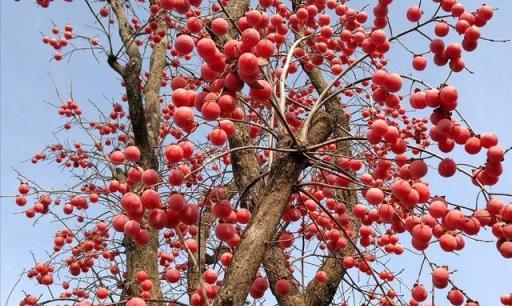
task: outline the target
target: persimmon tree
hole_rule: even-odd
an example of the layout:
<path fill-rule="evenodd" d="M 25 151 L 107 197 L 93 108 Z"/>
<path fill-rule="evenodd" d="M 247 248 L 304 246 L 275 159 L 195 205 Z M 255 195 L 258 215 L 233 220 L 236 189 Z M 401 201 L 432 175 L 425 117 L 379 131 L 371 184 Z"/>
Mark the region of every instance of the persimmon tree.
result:
<path fill-rule="evenodd" d="M 507 151 L 494 133 L 471 128 L 458 110 L 458 93 L 449 77 L 456 73 L 470 74 L 463 55 L 478 51 L 478 44 L 493 42 L 482 33 L 495 12 L 490 6 L 453 0 L 413 1 L 398 21 L 388 18 L 393 0 L 370 1 L 361 7 L 347 0 L 258 0 L 226 0 L 212 1 L 190 0 L 35 0 L 41 8 L 70 4 L 90 15 L 91 24 L 97 31 L 94 36 L 81 34 L 76 24 L 56 25 L 43 38 L 43 43 L 54 49 L 55 65 L 62 65 L 74 54 L 85 50 L 118 74 L 122 95 L 111 105 L 96 105 L 97 113 L 83 111 L 83 102 L 71 96 L 59 102 L 58 114 L 63 120 L 63 133 L 82 135 L 89 141 L 55 143 L 33 156 L 32 163 L 61 167 L 77 184 L 63 189 L 20 175 L 19 193 L 15 200 L 29 218 L 58 221 L 62 226 L 55 236 L 52 252 L 28 270 L 27 277 L 48 289 L 48 295 L 36 296 L 28 292 L 19 305 L 216 305 L 268 304 L 273 298 L 281 305 L 418 305 L 433 302 L 434 290 L 446 289 L 447 297 L 437 305 L 479 305 L 456 281 L 452 270 L 441 262 L 433 262 L 424 251 L 428 249 L 464 254 L 465 239 L 475 239 L 483 229 L 491 231 L 501 256 L 512 259 L 512 205 L 506 192 L 497 193 L 488 189 L 499 181 Z M 431 187 L 455 175 L 462 176 L 480 194 L 474 205 L 457 203 L 457 195 L 431 193 Z M 402 282 L 399 271 L 391 271 L 385 263 L 399 260 L 403 252 L 416 254 L 422 263 L 416 284 Z M 392 53 L 403 52 L 411 68 L 405 73 L 391 69 Z M 428 69 L 447 76 L 441 84 L 417 77 L 415 72 Z M 454 156 L 453 150 L 458 147 L 478 163 L 473 166 Z M 512 305 L 512 295 L 503 293 L 501 304 Z M 402 41 L 412 34 L 418 39 L 412 47 Z M 431 275 L 429 282 L 420 281 L 420 275 Z"/>

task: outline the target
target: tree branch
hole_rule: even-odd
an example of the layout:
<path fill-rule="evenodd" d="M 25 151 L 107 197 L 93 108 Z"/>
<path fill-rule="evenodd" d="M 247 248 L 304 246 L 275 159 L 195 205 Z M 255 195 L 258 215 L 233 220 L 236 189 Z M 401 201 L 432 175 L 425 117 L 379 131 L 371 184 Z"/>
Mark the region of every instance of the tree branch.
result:
<path fill-rule="evenodd" d="M 154 147 L 158 146 L 159 142 L 160 126 L 160 92 L 164 69 L 165 69 L 167 63 L 165 54 L 167 49 L 168 41 L 168 37 L 167 33 L 168 27 L 167 22 L 162 18 L 165 11 L 162 11 L 153 18 L 158 19 L 158 28 L 166 33 L 162 38 L 160 42 L 154 45 L 150 61 L 149 76 L 144 88 L 145 102 L 145 114 L 147 119 L 149 139 L 150 144 Z"/>

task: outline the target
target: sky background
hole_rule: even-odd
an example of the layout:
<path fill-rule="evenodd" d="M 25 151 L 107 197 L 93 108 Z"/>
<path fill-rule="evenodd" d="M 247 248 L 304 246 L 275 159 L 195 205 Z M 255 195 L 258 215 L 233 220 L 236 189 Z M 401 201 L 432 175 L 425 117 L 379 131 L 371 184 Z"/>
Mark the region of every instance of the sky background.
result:
<path fill-rule="evenodd" d="M 0 195 L 16 195 L 18 182 L 14 168 L 46 186 L 64 186 L 68 176 L 53 167 L 42 164 L 33 167 L 29 159 L 47 144 L 56 142 L 55 137 L 62 137 L 62 133 L 53 134 L 65 121 L 59 118 L 56 109 L 43 101 L 59 104 L 49 74 L 53 77 L 63 96 L 67 97 L 72 85 L 74 98 L 83 104 L 89 99 L 101 104 L 110 105 L 112 99 L 120 96 L 119 80 L 104 62 L 96 63 L 90 54 L 82 54 L 73 58 L 70 63 L 50 61 L 53 51 L 50 47 L 42 44 L 40 31 L 48 34 L 54 21 L 60 27 L 71 21 L 79 32 L 89 31 L 83 25 L 92 23 L 92 17 L 81 2 L 68 4 L 58 0 L 48 9 L 38 9 L 32 0 L 15 1 L 1 0 L 0 4 L 1 18 L 1 88 L 0 105 L 1 143 L 0 147 L 1 171 Z M 511 119 L 512 107 L 511 99 L 512 95 L 512 43 L 495 43 L 480 41 L 479 47 L 474 54 L 465 55 L 465 61 L 474 74 L 462 73 L 452 77 L 450 83 L 458 86 L 460 98 L 460 109 L 468 122 L 480 132 L 495 131 L 500 137 L 502 146 L 507 148 L 512 145 Z M 1 249 L 0 304 L 5 305 L 6 298 L 22 270 L 33 265 L 32 252 L 37 259 L 45 260 L 44 250 L 51 250 L 54 232 L 60 226 L 40 221 L 35 228 L 32 221 L 19 214 L 20 210 L 14 203 L 14 199 L 2 197 L 0 203 Z M 439 262 L 448 264 L 451 270 L 457 270 L 453 279 L 472 296 L 479 300 L 482 305 L 497 305 L 499 295 L 512 291 L 512 261 L 503 259 L 498 253 L 493 243 L 474 243 L 466 239 L 467 247 L 459 256 L 437 252 L 433 249 L 428 254 Z M 490 24 L 481 31 L 485 37 L 512 39 L 512 1 L 493 0 L 485 3 L 499 8 Z M 474 204 L 476 191 L 464 178 L 459 176 L 450 180 L 439 178 L 432 183 L 436 194 L 448 194 L 454 202 Z M 398 260 L 394 258 L 392 266 L 405 268 L 404 277 L 410 284 L 416 278 L 420 260 L 413 256 L 404 256 Z M 392 67 L 402 74 L 410 71 L 410 58 L 402 54 L 391 58 Z M 436 85 L 446 77 L 446 70 L 436 68 L 420 74 L 421 78 Z M 495 190 L 511 192 L 512 182 L 512 161 L 507 161 L 505 175 Z M 33 282 L 23 277 L 9 304 L 14 305 L 19 302 L 22 288 L 33 292 Z M 406 8 L 403 3 L 408 1 L 394 1 L 402 3 L 392 5 L 391 16 L 403 19 Z M 418 43 L 414 37 L 406 41 L 413 47 Z M 479 1 L 463 1 L 474 8 Z M 476 160 L 482 161 L 484 155 L 480 154 Z"/>

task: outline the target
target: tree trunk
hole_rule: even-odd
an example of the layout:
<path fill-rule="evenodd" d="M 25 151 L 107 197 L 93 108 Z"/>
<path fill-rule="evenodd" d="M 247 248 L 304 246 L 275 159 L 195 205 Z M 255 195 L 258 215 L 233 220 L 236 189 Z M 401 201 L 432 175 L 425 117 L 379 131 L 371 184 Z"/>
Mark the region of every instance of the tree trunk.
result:
<path fill-rule="evenodd" d="M 167 37 L 161 43 L 155 46 L 151 56 L 150 69 L 150 74 L 144 90 L 145 104 L 141 89 L 140 78 L 142 62 L 142 56 L 137 46 L 133 41 L 134 30 L 129 21 L 126 12 L 126 4 L 119 0 L 108 0 L 118 22 L 120 38 L 124 45 L 129 60 L 124 67 L 118 63 L 115 55 L 110 54 L 108 60 L 110 66 L 121 75 L 126 85 L 126 92 L 128 100 L 130 118 L 135 144 L 141 152 L 141 160 L 139 165 L 145 169 L 153 169 L 158 170 L 158 160 L 155 149 L 159 144 L 160 107 L 159 96 L 162 72 L 165 68 L 166 62 L 165 54 L 167 43 Z M 126 257 L 126 274 L 124 280 L 124 290 L 122 299 L 128 296 L 138 296 L 140 292 L 139 284 L 136 279 L 137 272 L 144 270 L 153 282 L 152 293 L 152 299 L 162 299 L 158 266 L 158 260 L 159 238 L 158 231 L 152 230 L 147 224 L 147 214 L 143 219 L 141 226 L 148 229 L 150 234 L 150 240 L 146 245 L 140 246 L 135 244 L 131 238 L 123 237 Z M 164 30 L 167 26 L 164 21 L 160 19 L 158 23 Z M 148 305 L 158 305 L 162 303 L 153 302 Z"/>
<path fill-rule="evenodd" d="M 296 153 L 287 153 L 278 157 L 272 167 L 264 195 L 260 197 L 256 212 L 251 222 L 244 232 L 242 239 L 234 254 L 233 260 L 228 269 L 224 281 L 224 286 L 217 297 L 214 305 L 219 306 L 244 305 L 250 288 L 255 278 L 256 273 L 262 263 L 268 243 L 272 240 L 281 217 L 292 193 L 295 184 L 300 174 L 307 164 L 308 158 L 300 152 Z M 315 144 L 324 141 L 331 133 L 332 121 L 330 116 L 325 113 L 319 113 L 308 135 L 308 144 Z"/>

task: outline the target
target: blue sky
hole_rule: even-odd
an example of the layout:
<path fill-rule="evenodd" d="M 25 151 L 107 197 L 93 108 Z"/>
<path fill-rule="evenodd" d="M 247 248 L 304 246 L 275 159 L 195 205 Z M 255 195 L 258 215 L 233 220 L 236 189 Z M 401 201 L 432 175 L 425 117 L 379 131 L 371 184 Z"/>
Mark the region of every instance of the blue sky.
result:
<path fill-rule="evenodd" d="M 91 24 L 91 16 L 80 3 L 67 4 L 57 0 L 49 9 L 38 9 L 32 0 L 17 2 L 10 0 L 1 0 L 1 7 L 1 120 L 1 176 L 0 195 L 12 195 L 16 193 L 18 182 L 13 167 L 46 186 L 61 186 L 65 184 L 67 176 L 51 167 L 42 165 L 33 166 L 29 161 L 32 156 L 47 144 L 57 142 L 52 134 L 63 122 L 56 114 L 56 109 L 43 101 L 48 101 L 59 104 L 49 74 L 53 77 L 65 97 L 72 83 L 74 95 L 79 102 L 90 100 L 107 105 L 120 95 L 119 83 L 115 75 L 104 62 L 97 64 L 89 54 L 78 55 L 69 63 L 49 62 L 53 51 L 49 47 L 42 44 L 40 31 L 48 33 L 52 27 L 51 20 L 60 26 L 72 21 L 78 31 L 84 31 L 84 24 Z M 512 146 L 512 136 L 510 126 L 512 87 L 512 43 L 493 43 L 481 41 L 476 53 L 465 56 L 466 63 L 475 74 L 461 73 L 451 78 L 451 83 L 459 87 L 460 101 L 460 110 L 471 125 L 481 132 L 493 131 L 499 134 L 503 147 Z M 37 258 L 45 259 L 44 250 L 50 250 L 56 225 L 41 222 L 32 228 L 33 221 L 15 213 L 20 212 L 13 199 L 0 198 L 1 251 L 0 304 L 4 305 L 7 295 L 23 269 L 32 265 L 32 251 Z M 429 251 L 432 257 L 458 271 L 454 277 L 456 282 L 484 305 L 497 305 L 500 294 L 512 291 L 512 261 L 502 259 L 495 248 L 494 243 L 477 245 L 468 241 L 468 246 L 459 256 Z M 512 39 L 512 1 L 487 0 L 487 4 L 499 8 L 494 18 L 482 32 L 485 37 Z M 432 184 L 437 194 L 450 194 L 454 202 L 474 203 L 476 193 L 461 176 L 451 180 L 439 179 Z M 406 268 L 404 278 L 414 281 L 420 262 L 418 258 L 409 256 L 393 262 L 393 266 Z M 505 163 L 507 173 L 495 190 L 509 192 L 512 185 L 512 161 Z M 433 69 L 418 75 L 427 80 L 442 80 L 446 75 L 446 70 Z M 410 58 L 396 58 L 392 67 L 401 73 L 409 72 Z M 20 288 L 32 289 L 32 283 L 24 277 L 10 304 L 19 302 Z M 403 1 L 392 8 L 392 14 L 403 16 L 405 8 Z M 476 5 L 478 1 L 465 1 L 468 5 Z M 417 42 L 411 40 L 412 47 Z"/>

